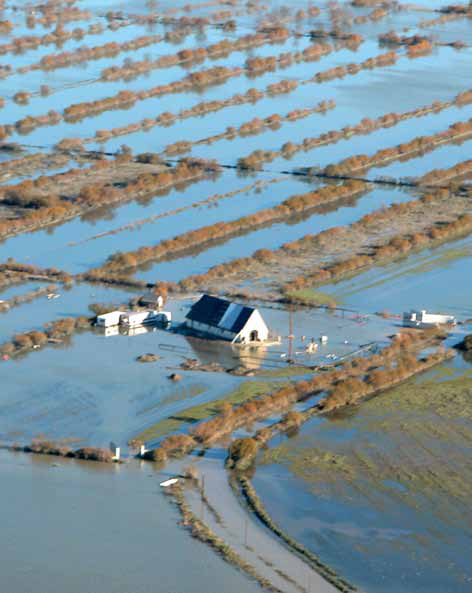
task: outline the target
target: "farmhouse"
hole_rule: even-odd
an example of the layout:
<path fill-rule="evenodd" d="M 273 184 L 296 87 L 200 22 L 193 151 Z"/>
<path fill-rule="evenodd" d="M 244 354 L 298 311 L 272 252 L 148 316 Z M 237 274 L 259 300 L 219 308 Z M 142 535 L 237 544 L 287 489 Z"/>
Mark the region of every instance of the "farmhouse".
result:
<path fill-rule="evenodd" d="M 257 309 L 228 301 L 223 299 L 207 295 L 203 295 L 192 307 L 186 316 L 185 326 L 197 332 L 206 334 L 216 339 L 220 339 L 242 344 L 267 341 L 269 332 L 268 328 Z"/>

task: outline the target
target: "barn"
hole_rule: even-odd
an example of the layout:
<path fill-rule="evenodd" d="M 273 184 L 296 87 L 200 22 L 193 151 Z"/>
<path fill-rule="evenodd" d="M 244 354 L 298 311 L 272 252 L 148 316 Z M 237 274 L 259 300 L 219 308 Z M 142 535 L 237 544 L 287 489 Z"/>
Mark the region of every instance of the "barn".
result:
<path fill-rule="evenodd" d="M 236 343 L 245 344 L 263 342 L 268 339 L 269 330 L 258 310 L 254 308 L 231 302 L 227 300 L 207 295 L 203 295 L 192 307 L 186 316 L 185 326 L 197 333 L 202 333 L 217 339 L 227 340 Z"/>

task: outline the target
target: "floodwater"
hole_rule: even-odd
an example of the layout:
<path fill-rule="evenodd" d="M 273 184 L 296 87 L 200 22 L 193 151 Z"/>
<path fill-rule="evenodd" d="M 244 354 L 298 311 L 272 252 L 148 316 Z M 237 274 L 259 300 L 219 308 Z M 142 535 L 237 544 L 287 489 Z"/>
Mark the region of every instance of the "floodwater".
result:
<path fill-rule="evenodd" d="M 46 591 L 50 593 L 79 593 L 100 591 L 118 593 L 157 593 L 164 591 L 207 593 L 211 591 L 224 591 L 230 593 L 256 593 L 258 586 L 225 562 L 204 544 L 192 540 L 182 527 L 177 527 L 178 513 L 162 493 L 159 482 L 169 476 L 150 465 L 135 462 L 121 466 L 62 459 L 58 461 L 48 457 L 9 453 L 1 451 L 0 461 L 2 521 L 2 570 L 0 576 L 0 590 L 9 593 L 24 593 L 28 591 Z"/>
<path fill-rule="evenodd" d="M 253 483 L 268 512 L 291 536 L 300 541 L 366 593 L 421 593 L 429 591 L 464 593 L 470 591 L 472 576 L 469 553 L 471 542 L 470 527 L 472 518 L 467 500 L 472 488 L 470 472 L 465 470 L 471 450 L 469 413 L 449 411 L 447 399 L 436 405 L 434 389 L 440 380 L 448 387 L 448 378 L 459 377 L 466 381 L 464 389 L 470 400 L 471 366 L 459 359 L 437 368 L 410 384 L 410 395 L 413 405 L 403 406 L 394 389 L 352 410 L 307 422 L 298 433 L 287 439 L 275 438 L 257 466 Z M 424 399 L 415 407 L 415 390 L 432 380 L 436 383 L 422 391 Z M 453 382 L 447 397 L 453 406 L 457 388 Z"/>
<path fill-rule="evenodd" d="M 353 278 L 323 287 L 323 291 L 336 297 L 347 306 L 358 307 L 368 310 L 376 309 L 399 313 L 413 308 L 434 311 L 450 311 L 460 319 L 465 320 L 472 317 L 472 309 L 470 297 L 470 270 L 472 250 L 472 239 L 466 238 L 429 250 L 425 250 L 384 266 L 378 266 Z"/>
<path fill-rule="evenodd" d="M 407 201 L 412 198 L 405 192 L 393 190 L 382 190 L 376 189 L 360 197 L 346 200 L 340 200 L 324 207 L 316 208 L 287 220 L 279 223 L 275 223 L 262 229 L 247 232 L 233 238 L 227 239 L 210 246 L 203 251 L 195 249 L 193 254 L 181 257 L 176 261 L 171 260 L 154 263 L 152 261 L 140 267 L 135 274 L 136 278 L 148 281 L 162 280 L 177 281 L 190 274 L 206 272 L 211 266 L 233 259 L 235 253 L 238 257 L 250 255 L 263 245 L 267 248 L 276 249 L 282 246 L 285 242 L 289 242 L 308 234 L 315 234 L 339 224 L 349 224 L 384 205 L 387 207 L 393 202 Z"/>
<path fill-rule="evenodd" d="M 392 326 L 390 322 L 374 317 L 358 317 L 355 311 L 341 312 L 301 311 L 290 316 L 287 312 L 262 306 L 260 310 L 275 337 L 281 335 L 281 343 L 255 350 L 241 349 L 230 345 L 188 339 L 181 334 L 149 327 L 125 335 L 110 331 L 107 335 L 99 329 L 76 334 L 64 343 L 29 353 L 23 357 L 2 363 L 2 380 L 9 386 L 0 403 L 0 441 L 28 443 L 39 434 L 55 439 L 73 438 L 77 443 L 107 447 L 111 439 L 126 451 L 128 440 L 137 436 L 155 423 L 168 417 L 182 415 L 186 408 L 224 397 L 247 381 L 268 382 L 267 377 L 249 379 L 219 372 L 183 371 L 179 365 L 187 358 L 195 358 L 203 364 L 218 362 L 226 369 L 242 366 L 248 369 L 261 369 L 268 372 L 282 372 L 288 367 L 290 322 L 293 330 L 292 358 L 300 365 L 329 364 L 338 357 L 350 354 L 367 342 L 383 342 Z M 172 301 L 165 306 L 171 311 L 176 326 L 183 321 L 192 301 Z M 320 346 L 316 354 L 305 354 L 306 345 L 313 337 L 317 342 L 321 334 L 328 335 L 329 343 Z M 159 357 L 156 363 L 138 363 L 135 358 L 150 351 Z M 75 297 L 79 301 L 83 291 L 81 286 L 70 291 L 71 308 Z M 176 371 L 183 377 L 176 383 L 167 377 Z M 50 313 L 49 321 L 62 315 Z"/>
<path fill-rule="evenodd" d="M 396 314 L 413 307 L 455 313 L 462 322 L 472 317 L 470 282 L 471 239 L 462 239 L 320 289 L 341 301 L 345 311 L 303 310 L 291 312 L 259 306 L 278 343 L 247 352 L 228 345 L 187 338 L 177 332 L 148 328 L 128 333 L 87 331 L 15 359 L 1 361 L 0 442 L 25 444 L 38 435 L 66 440 L 73 446 L 119 444 L 127 457 L 127 442 L 163 422 L 182 420 L 176 431 L 189 429 L 188 411 L 257 385 L 263 390 L 305 376 L 306 367 L 330 363 L 397 331 L 398 320 L 373 315 L 384 309 Z M 278 455 L 257 466 L 254 484 L 276 522 L 367 593 L 465 593 L 471 591 L 470 548 L 469 401 L 462 384 L 447 381 L 471 375 L 469 364 L 458 357 L 413 382 L 420 394 L 429 381 L 446 383 L 449 390 L 433 415 L 423 399 L 404 410 L 401 397 L 388 394 L 328 419 L 312 419 L 296 436 L 271 443 Z M 377 56 L 389 49 L 378 45 L 377 35 L 392 30 L 404 35 L 427 34 L 440 43 L 462 40 L 472 45 L 472 19 L 463 18 L 421 29 L 420 21 L 438 17 L 439 1 L 416 0 L 415 6 L 357 26 L 341 19 L 338 29 L 362 33 L 365 42 L 355 51 L 332 43 L 336 50 L 316 62 L 301 62 L 254 77 L 240 76 L 206 88 L 137 101 L 131 106 L 21 134 L 17 128 L 7 140 L 21 143 L 26 154 L 45 152 L 63 138 L 78 137 L 91 149 L 117 150 L 125 143 L 134 153 L 163 151 L 167 145 L 182 140 L 198 141 L 249 121 L 316 105 L 334 98 L 336 107 L 255 135 L 195 145 L 189 154 L 231 165 L 255 150 L 279 150 L 285 142 L 297 142 L 392 112 L 400 113 L 448 99 L 472 87 L 471 48 L 434 47 L 432 54 L 409 60 L 403 47 L 394 66 L 370 69 L 321 83 L 307 82 L 318 72 Z M 134 461 L 112 466 L 0 452 L 4 541 L 0 591 L 15 593 L 30 591 L 112 593 L 254 593 L 256 585 L 176 526 L 177 512 L 161 494 L 158 482 L 169 474 Z M 99 100 L 125 90 L 138 91 L 182 79 L 186 74 L 215 66 L 242 67 L 247 59 L 303 50 L 311 44 L 310 30 L 332 28 L 337 5 L 322 3 L 320 16 L 294 19 L 295 10 L 308 8 L 305 1 L 271 0 L 265 8 L 251 4 L 176 1 L 107 3 L 84 0 L 79 8 L 92 10 L 92 19 L 66 23 L 65 30 L 101 23 L 103 33 L 23 52 L 3 54 L 1 64 L 11 64 L 15 73 L 1 79 L 1 124 L 64 109 L 74 103 Z M 167 193 L 96 210 L 63 224 L 1 241 L 0 257 L 77 274 L 103 264 L 113 252 L 137 249 L 219 221 L 231 221 L 320 186 L 286 174 L 289 170 L 306 166 L 323 166 L 442 131 L 454 122 L 469 120 L 471 107 L 454 107 L 391 127 L 265 163 L 261 172 L 244 174 L 225 168 L 218 177 L 170 189 Z M 149 281 L 174 280 L 205 271 L 211 266 L 336 226 L 349 224 L 381 207 L 413 198 L 408 192 L 377 188 L 357 198 L 340 202 L 194 250 L 169 261 L 151 262 L 137 270 L 135 277 Z M 238 27 L 229 33 L 214 25 L 193 31 L 178 43 L 165 42 L 56 70 L 21 73 L 16 69 L 36 63 L 47 55 L 172 31 L 174 26 L 130 24 L 110 32 L 104 12 L 111 10 L 144 14 L 169 10 L 177 17 L 195 17 L 227 9 Z M 125 303 L 133 292 L 76 282 L 69 290 L 58 286 L 59 299 L 37 298 L 0 315 L 0 342 L 65 316 L 88 315 L 90 303 Z M 153 70 L 126 81 L 100 81 L 102 69 L 240 37 L 289 16 L 290 37 L 282 44 L 270 44 L 204 62 Z M 254 104 L 233 105 L 203 116 L 179 119 L 171 126 L 142 130 L 97 144 L 96 131 L 134 124 L 167 111 L 177 115 L 203 101 L 222 100 L 284 80 L 298 80 L 299 86 L 288 94 L 266 95 Z M 369 171 L 369 176 L 413 177 L 466 160 L 470 142 L 443 145 L 430 153 Z M 16 27 L 0 36 L 1 44 L 23 35 L 44 35 L 57 25 L 28 27 L 25 19 L 32 6 L 24 1 L 4 7 L 1 20 L 10 20 Z M 186 358 L 264 372 L 262 376 L 242 377 L 223 372 L 184 371 L 179 367 Z M 0 182 L 5 185 L 78 166 L 72 160 L 67 167 L 29 172 Z M 43 284 L 30 282 L 2 289 L 0 299 L 20 296 Z M 167 302 L 176 327 L 194 300 Z M 330 339 L 313 356 L 305 353 L 307 342 L 324 334 Z M 369 15 L 373 7 L 340 6 L 350 16 Z M 27 105 L 16 103 L 12 96 L 22 89 L 33 93 Z M 328 453 L 321 479 L 312 453 Z M 415 483 L 406 483 L 401 467 L 392 462 L 396 452 Z M 471 325 L 459 325 L 446 344 L 458 341 Z M 148 352 L 158 355 L 156 363 L 140 364 L 135 358 Z M 301 368 L 290 375 L 287 360 L 291 355 Z M 427 482 L 421 466 L 431 469 L 437 482 Z M 455 481 L 448 475 L 463 464 L 463 477 Z M 38 92 L 44 83 L 52 90 L 47 98 Z M 349 458 L 354 472 L 345 474 L 344 458 Z M 1 151 L 0 160 L 22 156 Z M 298 461 L 306 454 L 309 471 Z M 222 458 L 224 450 L 208 452 Z M 181 381 L 168 379 L 176 371 Z"/>
<path fill-rule="evenodd" d="M 472 366 L 470 359 L 458 356 L 398 388 L 353 408 L 307 422 L 298 433 L 287 438 L 275 437 L 257 465 L 253 483 L 269 513 L 291 535 L 319 554 L 321 558 L 368 593 L 393 593 L 401 589 L 406 593 L 421 593 L 429 591 L 464 593 L 469 592 L 472 579 L 469 550 L 471 544 L 470 525 L 472 520 L 468 504 L 458 492 L 471 494 L 472 478 L 465 469 L 471 452 L 470 393 Z M 466 324 L 455 327 L 446 343 L 447 347 L 456 344 L 470 331 L 470 274 L 471 239 L 463 239 L 431 250 L 426 250 L 336 284 L 324 286 L 323 291 L 342 300 L 345 306 L 367 311 L 386 310 L 397 315 L 410 308 L 449 312 Z M 446 385 L 444 393 L 438 400 L 437 385 Z M 293 491 L 297 492 L 297 505 L 293 504 Z M 408 397 L 408 404 L 403 404 L 403 393 Z"/>

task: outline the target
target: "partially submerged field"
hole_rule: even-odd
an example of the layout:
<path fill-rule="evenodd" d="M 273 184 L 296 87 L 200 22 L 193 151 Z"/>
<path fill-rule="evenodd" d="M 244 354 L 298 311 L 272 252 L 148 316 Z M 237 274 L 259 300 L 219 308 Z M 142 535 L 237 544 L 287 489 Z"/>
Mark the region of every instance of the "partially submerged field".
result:
<path fill-rule="evenodd" d="M 3 5 L 0 20 L 0 360 L 4 388 L 0 400 L 0 438 L 7 447 L 54 441 L 71 448 L 117 444 L 129 459 L 138 443 L 157 451 L 167 437 L 198 435 L 206 456 L 201 462 L 218 492 L 222 485 L 221 463 L 231 439 L 311 417 L 296 436 L 271 445 L 258 459 L 254 484 L 274 518 L 341 575 L 336 585 L 380 592 L 438 590 L 465 591 L 471 575 L 459 550 L 467 547 L 470 529 L 465 501 L 471 489 L 466 457 L 469 450 L 469 367 L 458 377 L 450 364 L 371 400 L 321 420 L 317 406 L 340 383 L 375 386 L 361 360 L 386 347 L 403 310 L 413 307 L 451 311 L 464 320 L 470 317 L 471 161 L 467 158 L 472 136 L 472 14 L 467 4 L 450 6 L 425 0 L 409 4 L 357 0 L 333 3 L 206 1 L 98 5 L 88 1 Z M 142 293 L 166 293 L 175 328 L 203 290 L 258 305 L 272 331 L 273 345 L 246 351 L 168 331 L 99 332 L 91 327 L 98 309 L 125 306 Z M 258 538 L 265 551 L 259 557 L 232 527 L 245 521 L 243 509 L 227 489 L 228 529 L 209 519 L 209 526 L 259 570 L 258 583 L 270 590 L 310 591 L 310 580 L 259 525 Z M 448 356 L 446 349 L 428 362 L 421 349 L 395 360 L 394 368 L 374 366 L 394 382 Z M 445 342 L 447 348 L 460 339 L 468 326 L 458 326 Z M 330 339 L 311 355 L 306 346 L 324 334 Z M 332 377 L 325 393 L 313 388 L 318 376 Z M 24 580 L 15 591 L 11 579 L 0 586 L 15 593 L 32 588 Z M 193 511 L 205 500 L 185 491 Z M 215 550 L 227 560 L 232 556 L 214 537 Z M 177 577 L 170 588 L 185 589 L 189 583 Z M 331 405 L 354 402 L 345 393 Z M 170 466 L 179 472 L 187 461 Z"/>
<path fill-rule="evenodd" d="M 257 491 L 274 520 L 284 525 L 286 530 L 367 591 L 397 591 L 399 586 L 404 591 L 468 591 L 472 577 L 467 551 L 471 525 L 468 505 L 472 484 L 469 459 L 472 443 L 470 405 L 472 378 L 470 370 L 447 365 L 416 381 L 411 381 L 346 413 L 340 412 L 320 422 L 317 418 L 280 444 L 275 442 L 261 455 L 253 482 Z M 297 505 L 292 504 L 294 489 L 297 493 Z"/>

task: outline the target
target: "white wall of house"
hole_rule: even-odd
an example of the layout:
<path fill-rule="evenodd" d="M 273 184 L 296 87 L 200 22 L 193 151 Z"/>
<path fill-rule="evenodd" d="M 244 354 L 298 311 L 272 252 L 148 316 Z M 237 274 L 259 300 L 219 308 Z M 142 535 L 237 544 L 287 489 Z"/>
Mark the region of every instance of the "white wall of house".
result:
<path fill-rule="evenodd" d="M 258 310 L 254 310 L 244 327 L 238 335 L 237 341 L 244 342 L 253 342 L 255 337 L 257 341 L 266 341 L 268 338 L 269 332 L 268 328 Z"/>
<path fill-rule="evenodd" d="M 199 331 L 207 333 L 221 339 L 233 341 L 234 340 L 239 343 L 248 343 L 252 341 L 264 341 L 268 340 L 269 330 L 258 310 L 254 310 L 242 330 L 237 334 L 223 327 L 217 327 L 204 323 L 193 320 L 187 319 L 185 324 L 190 328 Z M 232 318 L 232 310 L 226 321 L 228 325 L 236 320 Z"/>

